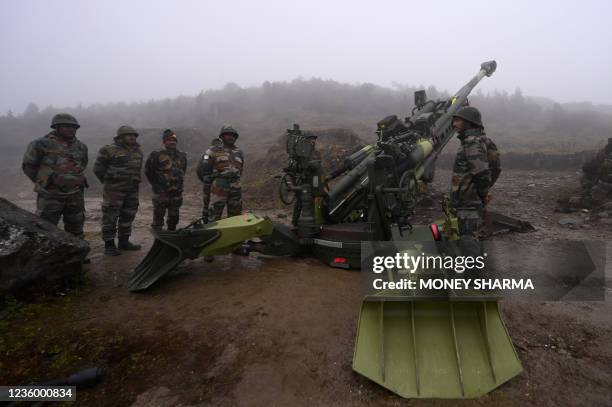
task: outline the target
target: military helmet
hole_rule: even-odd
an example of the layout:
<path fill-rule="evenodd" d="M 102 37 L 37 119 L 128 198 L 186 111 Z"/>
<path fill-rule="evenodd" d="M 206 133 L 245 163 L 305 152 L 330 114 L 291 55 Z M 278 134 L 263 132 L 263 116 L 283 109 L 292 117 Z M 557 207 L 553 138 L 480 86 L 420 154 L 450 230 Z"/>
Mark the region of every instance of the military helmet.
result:
<path fill-rule="evenodd" d="M 218 137 L 221 139 L 223 134 L 232 134 L 235 136 L 236 140 L 239 136 L 238 132 L 230 125 L 223 125 L 220 130 Z"/>
<path fill-rule="evenodd" d="M 171 129 L 165 129 L 162 135 L 162 137 L 163 141 L 164 141 L 173 136 L 177 137 L 176 136 L 175 132 Z"/>
<path fill-rule="evenodd" d="M 76 126 L 76 128 L 80 128 L 80 125 L 75 117 L 69 114 L 65 113 L 58 113 L 60 114 L 56 114 L 52 119 L 52 122 L 50 127 L 54 129 L 62 125 L 71 126 Z"/>
<path fill-rule="evenodd" d="M 133 127 L 124 125 L 119 127 L 116 133 L 117 137 L 122 137 L 120 136 L 128 135 L 132 134 L 137 136 L 139 135 Z"/>
<path fill-rule="evenodd" d="M 453 113 L 453 118 L 458 117 L 463 119 L 467 121 L 480 127 L 483 127 L 481 116 L 481 114 L 478 109 L 470 106 L 466 106 L 461 108 L 454 114 Z"/>

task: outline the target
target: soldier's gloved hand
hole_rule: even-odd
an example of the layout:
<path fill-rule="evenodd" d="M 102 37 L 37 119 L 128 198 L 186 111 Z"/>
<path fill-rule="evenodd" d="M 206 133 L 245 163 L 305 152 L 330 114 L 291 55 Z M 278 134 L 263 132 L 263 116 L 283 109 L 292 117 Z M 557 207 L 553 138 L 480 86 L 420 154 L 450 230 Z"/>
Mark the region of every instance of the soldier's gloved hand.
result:
<path fill-rule="evenodd" d="M 202 222 L 205 224 L 209 223 L 208 222 L 209 217 L 208 212 L 209 211 L 203 211 L 202 216 Z"/>

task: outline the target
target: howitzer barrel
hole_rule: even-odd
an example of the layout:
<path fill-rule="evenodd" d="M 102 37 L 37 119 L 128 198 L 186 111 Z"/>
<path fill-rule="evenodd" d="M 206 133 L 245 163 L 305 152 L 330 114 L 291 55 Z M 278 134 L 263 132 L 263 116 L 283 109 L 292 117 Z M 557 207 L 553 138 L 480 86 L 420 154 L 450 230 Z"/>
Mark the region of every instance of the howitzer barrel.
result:
<path fill-rule="evenodd" d="M 451 98 L 450 105 L 447 110 L 435 123 L 432 129 L 433 140 L 435 144 L 435 153 L 426 157 L 424 165 L 428 165 L 437 159 L 437 157 L 451 138 L 454 132 L 452 126 L 452 117 L 459 109 L 467 104 L 467 97 L 478 83 L 486 76 L 489 77 L 495 72 L 497 65 L 495 60 L 482 62 L 480 71 L 465 85 Z"/>
<path fill-rule="evenodd" d="M 374 145 L 367 145 L 362 148 L 356 152 L 345 158 L 342 165 L 331 173 L 328 177 L 328 179 L 332 179 L 343 173 L 352 169 L 355 167 L 369 155 L 373 153 L 375 149 Z"/>
<path fill-rule="evenodd" d="M 361 180 L 365 177 L 367 178 L 367 166 L 375 160 L 375 155 L 372 154 L 363 159 L 360 163 L 347 173 L 334 187 L 329 194 L 329 201 L 330 205 L 329 209 L 329 213 L 332 214 L 337 210 L 341 203 L 349 197 L 351 192 L 359 185 Z"/>
<path fill-rule="evenodd" d="M 446 112 L 446 113 L 439 118 L 434 125 L 432 132 L 435 135 L 442 133 L 448 125 L 448 122 L 452 120 L 452 115 L 467 103 L 467 97 L 478 83 L 486 76 L 489 77 L 495 72 L 497 66 L 495 61 L 482 62 L 480 71 L 465 85 L 451 98 L 451 103 Z"/>
<path fill-rule="evenodd" d="M 343 167 L 347 170 L 349 170 L 353 168 L 374 151 L 374 145 L 367 145 L 362 148 L 345 159 Z"/>
<path fill-rule="evenodd" d="M 401 173 L 407 170 L 414 170 L 418 175 L 418 179 L 422 176 L 426 168 L 433 164 L 454 133 L 452 126 L 452 117 L 459 109 L 467 104 L 467 97 L 478 83 L 486 76 L 491 76 L 496 69 L 496 61 L 488 61 L 481 64 L 481 68 L 477 74 L 452 97 L 447 101 L 428 101 L 416 112 L 407 121 L 414 125 L 419 120 L 419 116 L 434 114 L 437 118 L 433 124 L 416 144 L 407 157 L 402 159 L 397 165 L 396 169 Z M 335 172 L 334 175 L 338 175 L 352 167 L 348 173 L 332 188 L 329 194 L 328 214 L 342 213 L 341 208 L 349 204 L 356 194 L 368 181 L 367 169 L 369 164 L 374 162 L 381 149 L 373 149 L 356 153 L 346 161 L 342 172 Z M 388 142 L 402 142 L 398 136 Z"/>

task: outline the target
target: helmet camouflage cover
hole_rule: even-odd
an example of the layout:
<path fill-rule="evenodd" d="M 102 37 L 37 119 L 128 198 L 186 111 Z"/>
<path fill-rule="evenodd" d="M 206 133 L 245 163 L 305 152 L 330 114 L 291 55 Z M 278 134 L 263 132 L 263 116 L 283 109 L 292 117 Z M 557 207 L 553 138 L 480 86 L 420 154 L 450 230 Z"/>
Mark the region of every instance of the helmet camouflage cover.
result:
<path fill-rule="evenodd" d="M 131 134 L 138 136 L 139 135 L 133 127 L 124 125 L 119 127 L 116 133 L 117 137 L 118 137 Z"/>
<path fill-rule="evenodd" d="M 223 134 L 233 134 L 236 138 L 236 140 L 239 136 L 238 132 L 230 125 L 223 125 L 220 130 L 218 137 L 221 138 Z"/>
<path fill-rule="evenodd" d="M 478 109 L 470 106 L 466 106 L 459 109 L 452 117 L 458 117 L 463 119 L 480 127 L 483 127 L 482 122 L 481 114 Z"/>
<path fill-rule="evenodd" d="M 75 117 L 69 114 L 65 113 L 58 113 L 60 114 L 56 114 L 52 119 L 52 122 L 50 127 L 54 129 L 62 125 L 69 126 L 74 126 L 79 129 L 80 125 Z"/>

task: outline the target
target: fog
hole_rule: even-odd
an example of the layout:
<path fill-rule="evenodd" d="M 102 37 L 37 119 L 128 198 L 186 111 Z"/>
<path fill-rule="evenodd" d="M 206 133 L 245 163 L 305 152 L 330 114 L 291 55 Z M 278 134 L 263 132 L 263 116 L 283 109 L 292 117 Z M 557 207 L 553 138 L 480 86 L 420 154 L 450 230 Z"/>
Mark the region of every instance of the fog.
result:
<path fill-rule="evenodd" d="M 477 70 L 480 62 L 492 59 L 499 61 L 495 76 L 478 86 L 485 92 L 497 89 L 512 92 L 519 87 L 525 95 L 547 97 L 560 102 L 589 101 L 598 104 L 612 104 L 612 33 L 608 23 L 612 15 L 612 3 L 605 1 L 521 1 L 503 2 L 471 1 L 306 1 L 296 3 L 284 1 L 107 1 L 91 2 L 60 0 L 52 1 L 6 0 L 1 3 L 0 24 L 0 115 L 22 112 L 31 101 L 42 108 L 51 105 L 58 107 L 123 101 L 130 102 L 197 94 L 203 90 L 221 88 L 230 81 L 243 87 L 259 86 L 265 81 L 279 81 L 313 77 L 351 83 L 432 85 L 452 92 Z"/>

